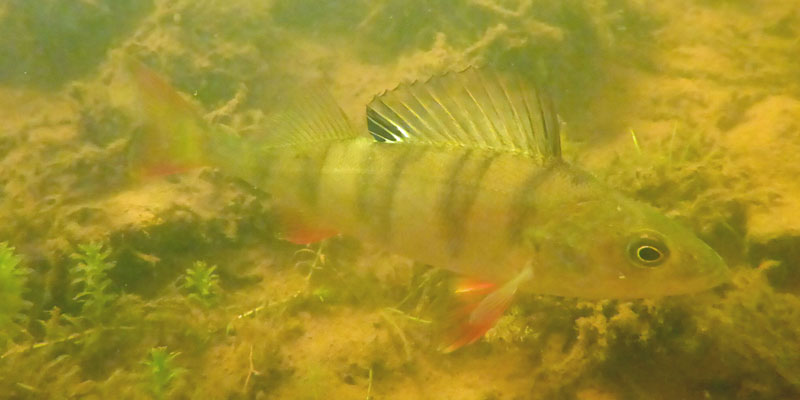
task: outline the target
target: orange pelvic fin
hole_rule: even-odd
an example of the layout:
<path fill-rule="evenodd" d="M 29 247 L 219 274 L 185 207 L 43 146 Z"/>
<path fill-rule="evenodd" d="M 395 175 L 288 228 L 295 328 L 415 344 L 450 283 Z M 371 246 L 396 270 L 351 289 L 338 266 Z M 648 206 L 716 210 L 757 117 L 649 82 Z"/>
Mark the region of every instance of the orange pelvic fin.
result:
<path fill-rule="evenodd" d="M 468 286 L 458 286 L 456 292 L 462 294 L 475 294 L 481 292 L 488 292 L 488 294 L 477 302 L 467 303 L 465 307 L 456 314 L 453 329 L 441 351 L 449 353 L 478 340 L 492 327 L 508 308 L 520 284 L 531 278 L 533 272 L 529 269 L 525 269 L 521 274 L 498 288 L 492 283 L 471 280 Z"/>
<path fill-rule="evenodd" d="M 283 238 L 288 241 L 295 244 L 309 244 L 321 241 L 334 236 L 340 232 L 330 228 L 320 227 L 308 222 L 308 219 L 299 212 L 291 210 L 281 210 L 279 214 L 283 229 Z"/>
<path fill-rule="evenodd" d="M 487 294 L 496 288 L 496 284 L 492 282 L 487 282 L 476 279 L 465 277 L 457 281 L 456 285 L 456 289 L 453 291 L 457 294 L 479 294 L 477 293 Z"/>

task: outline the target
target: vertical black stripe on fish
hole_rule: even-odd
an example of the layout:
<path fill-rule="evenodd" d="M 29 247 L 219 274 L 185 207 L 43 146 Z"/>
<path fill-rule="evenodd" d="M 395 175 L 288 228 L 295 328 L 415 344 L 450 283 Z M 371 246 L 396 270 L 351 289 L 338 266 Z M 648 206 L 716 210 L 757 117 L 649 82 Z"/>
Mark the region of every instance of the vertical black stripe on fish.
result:
<path fill-rule="evenodd" d="M 253 162 L 253 170 L 245 170 L 242 177 L 245 181 L 254 183 L 257 186 L 263 188 L 269 188 L 271 187 L 276 176 L 280 176 L 281 172 L 276 170 L 276 166 L 280 165 L 283 158 L 281 153 L 275 150 L 263 150 L 258 152 L 259 158 L 258 162 Z"/>
<path fill-rule="evenodd" d="M 260 158 L 258 162 L 253 164 L 252 170 L 244 170 L 241 177 L 244 180 L 262 188 L 268 187 L 272 178 L 273 166 L 276 161 L 273 152 L 268 151 L 264 151 L 259 153 Z"/>
<path fill-rule="evenodd" d="M 456 162 L 451 171 L 446 191 L 440 201 L 441 214 L 443 219 L 442 223 L 449 253 L 454 258 L 458 257 L 463 249 L 466 232 L 465 226 L 469 219 L 470 212 L 476 200 L 485 175 L 497 156 L 497 153 L 488 153 L 480 152 L 476 154 L 471 150 L 467 150 Z"/>
<path fill-rule="evenodd" d="M 395 146 L 400 153 L 396 155 L 392 163 L 391 171 L 381 194 L 382 198 L 376 202 L 376 206 L 380 206 L 379 210 L 372 221 L 375 231 L 380 232 L 380 236 L 382 240 L 390 240 L 393 226 L 392 225 L 392 216 L 395 209 L 394 204 L 396 194 L 404 175 L 404 172 L 410 165 L 424 157 L 428 149 L 426 146 L 411 146 L 403 145 L 401 146 Z"/>
<path fill-rule="evenodd" d="M 299 180 L 299 192 L 301 200 L 311 207 L 315 207 L 318 205 L 322 171 L 324 167 L 331 149 L 333 142 L 321 143 L 320 148 L 302 154 L 303 160 L 301 164 L 301 168 Z"/>
<path fill-rule="evenodd" d="M 509 217 L 507 231 L 509 235 L 509 242 L 513 244 L 521 243 L 522 239 L 523 228 L 525 223 L 536 211 L 533 207 L 535 197 L 540 185 L 552 176 L 559 167 L 559 163 L 553 163 L 541 168 L 537 168 L 529 174 L 514 194 L 509 207 Z"/>
<path fill-rule="evenodd" d="M 356 184 L 355 215 L 363 219 L 368 217 L 370 211 L 369 194 L 373 187 L 376 176 L 376 172 L 372 165 L 376 162 L 374 156 L 375 152 L 373 146 L 362 149 L 362 156 L 358 164 L 359 177 Z"/>

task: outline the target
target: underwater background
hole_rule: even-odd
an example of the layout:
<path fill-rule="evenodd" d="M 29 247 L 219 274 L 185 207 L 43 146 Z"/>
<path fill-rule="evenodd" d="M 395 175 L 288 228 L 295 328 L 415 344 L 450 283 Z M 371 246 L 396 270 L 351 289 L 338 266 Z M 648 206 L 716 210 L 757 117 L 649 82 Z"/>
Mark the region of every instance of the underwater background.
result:
<path fill-rule="evenodd" d="M 0 399 L 582 399 L 800 399 L 800 177 L 800 4 L 794 1 L 694 0 L 653 1 L 647 0 L 336 0 L 83 0 L 3 0 L 0 13 Z M 485 338 L 452 354 L 440 353 L 437 323 L 452 301 L 452 274 L 393 255 L 343 236 L 305 247 L 281 241 L 268 195 L 210 169 L 137 184 L 128 179 L 127 149 L 138 126 L 117 104 L 114 77 L 124 56 L 150 65 L 206 111 L 205 119 L 246 135 L 269 131 L 266 116 L 296 92 L 317 84 L 328 88 L 357 127 L 365 132 L 365 106 L 374 96 L 398 85 L 473 65 L 488 65 L 538 79 L 550 92 L 564 123 L 564 157 L 634 198 L 650 203 L 695 231 L 724 257 L 734 273 L 732 283 L 695 295 L 633 301 L 589 301 L 548 296 L 521 296 Z"/>

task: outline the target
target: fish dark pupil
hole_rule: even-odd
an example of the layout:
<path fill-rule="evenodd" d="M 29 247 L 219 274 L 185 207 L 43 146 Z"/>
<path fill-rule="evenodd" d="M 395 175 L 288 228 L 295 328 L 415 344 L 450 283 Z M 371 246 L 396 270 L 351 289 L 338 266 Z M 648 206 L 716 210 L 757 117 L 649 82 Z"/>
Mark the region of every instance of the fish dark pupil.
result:
<path fill-rule="evenodd" d="M 662 253 L 657 249 L 653 247 L 649 246 L 640 246 L 637 252 L 638 257 L 642 260 L 649 263 L 658 261 L 662 257 Z"/>
<path fill-rule="evenodd" d="M 636 238 L 629 243 L 627 250 L 629 258 L 636 266 L 650 268 L 657 267 L 663 263 L 669 256 L 670 252 L 665 243 L 658 233 L 647 231 L 642 233 Z"/>

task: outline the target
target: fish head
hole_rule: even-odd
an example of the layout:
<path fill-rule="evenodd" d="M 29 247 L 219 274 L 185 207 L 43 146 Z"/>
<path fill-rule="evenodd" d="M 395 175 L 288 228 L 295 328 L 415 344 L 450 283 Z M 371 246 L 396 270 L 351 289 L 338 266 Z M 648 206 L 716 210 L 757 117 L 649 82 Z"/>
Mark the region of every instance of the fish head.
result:
<path fill-rule="evenodd" d="M 686 294 L 708 290 L 729 280 L 729 269 L 720 255 L 692 232 L 652 207 L 599 186 L 592 190 L 584 191 L 584 197 L 570 205 L 564 205 L 558 209 L 558 220 L 549 223 L 545 231 L 535 228 L 526 230 L 526 238 L 535 250 L 533 261 L 534 277 L 537 292 L 558 295 L 585 298 L 616 298 L 620 299 L 649 298 Z"/>

